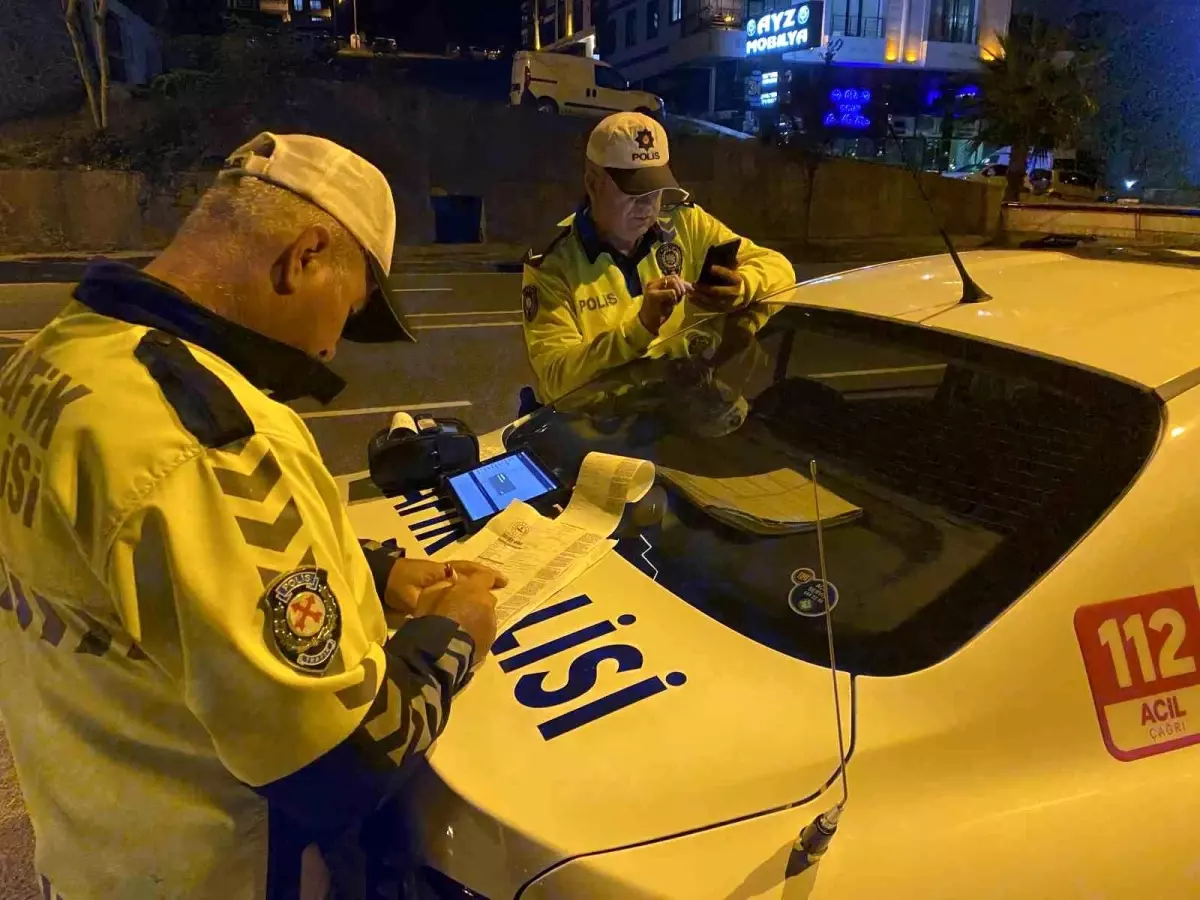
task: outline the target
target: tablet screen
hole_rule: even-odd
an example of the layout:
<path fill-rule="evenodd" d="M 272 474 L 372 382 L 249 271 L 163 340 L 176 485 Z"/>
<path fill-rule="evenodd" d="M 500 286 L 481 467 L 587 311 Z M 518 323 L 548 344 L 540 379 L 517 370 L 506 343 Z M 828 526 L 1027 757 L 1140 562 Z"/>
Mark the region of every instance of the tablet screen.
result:
<path fill-rule="evenodd" d="M 523 450 L 485 463 L 476 468 L 448 478 L 448 482 L 467 518 L 473 521 L 489 517 L 503 510 L 515 500 L 529 501 L 555 490 L 557 486 L 552 478 Z"/>

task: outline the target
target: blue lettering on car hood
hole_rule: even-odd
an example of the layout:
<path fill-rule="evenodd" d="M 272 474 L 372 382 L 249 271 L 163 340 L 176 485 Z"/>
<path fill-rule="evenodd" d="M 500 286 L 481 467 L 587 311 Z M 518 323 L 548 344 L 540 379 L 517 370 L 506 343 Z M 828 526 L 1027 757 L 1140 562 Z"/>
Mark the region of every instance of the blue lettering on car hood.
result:
<path fill-rule="evenodd" d="M 521 673 L 514 682 L 514 699 L 526 708 L 556 711 L 536 726 L 547 742 L 675 687 L 683 686 L 688 679 L 682 671 L 672 671 L 662 676 L 653 675 L 614 691 L 607 691 L 601 684 L 601 664 L 606 661 L 616 662 L 616 673 L 640 670 L 645 662 L 642 650 L 629 643 L 593 644 L 637 623 L 636 616 L 627 613 L 617 616 L 615 624 L 610 620 L 594 622 L 530 647 L 522 647 L 518 636 L 521 630 L 591 606 L 592 600 L 586 595 L 577 595 L 534 611 L 498 637 L 491 648 L 504 673 Z M 550 672 L 530 668 L 542 662 L 569 652 L 577 653 L 569 664 L 565 683 L 553 687 L 546 685 Z M 583 703 L 561 712 L 556 710 L 593 695 Z"/>

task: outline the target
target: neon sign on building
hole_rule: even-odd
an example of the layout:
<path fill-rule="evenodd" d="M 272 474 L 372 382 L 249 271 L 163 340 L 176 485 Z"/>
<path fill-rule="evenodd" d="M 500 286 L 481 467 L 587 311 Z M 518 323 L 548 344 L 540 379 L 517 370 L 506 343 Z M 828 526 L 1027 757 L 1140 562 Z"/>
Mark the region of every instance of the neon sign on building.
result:
<path fill-rule="evenodd" d="M 823 123 L 826 127 L 838 127 L 861 130 L 869 128 L 873 122 L 864 112 L 873 95 L 869 89 L 845 88 L 836 88 L 830 92 L 830 100 L 834 108 L 824 116 Z"/>
<path fill-rule="evenodd" d="M 747 56 L 804 50 L 819 46 L 822 38 L 823 0 L 811 0 L 786 9 L 767 14 L 748 21 L 746 27 L 747 42 L 746 49 Z"/>

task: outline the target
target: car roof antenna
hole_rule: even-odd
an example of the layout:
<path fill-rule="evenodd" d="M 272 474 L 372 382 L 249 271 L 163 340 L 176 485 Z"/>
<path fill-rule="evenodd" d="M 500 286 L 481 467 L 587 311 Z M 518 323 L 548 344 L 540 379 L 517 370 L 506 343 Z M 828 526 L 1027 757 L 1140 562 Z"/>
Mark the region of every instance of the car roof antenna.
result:
<path fill-rule="evenodd" d="M 793 877 L 815 865 L 827 850 L 836 832 L 838 823 L 848 801 L 847 757 L 838 683 L 833 628 L 829 598 L 829 581 L 827 575 L 823 520 L 820 513 L 818 464 L 813 458 L 810 462 L 810 479 L 813 487 L 820 576 L 826 632 L 833 687 L 833 699 L 839 755 L 842 798 L 835 806 L 820 814 L 801 831 L 793 844 L 786 867 L 785 878 Z"/>
<path fill-rule="evenodd" d="M 969 275 L 949 235 L 941 223 L 933 204 L 921 181 L 919 172 L 914 168 L 909 170 L 919 193 L 926 206 L 959 274 L 963 287 L 963 293 L 959 303 L 966 304 L 984 302 L 994 298 L 982 289 Z M 889 134 L 899 150 L 903 161 L 904 151 L 889 116 L 887 124 Z"/>

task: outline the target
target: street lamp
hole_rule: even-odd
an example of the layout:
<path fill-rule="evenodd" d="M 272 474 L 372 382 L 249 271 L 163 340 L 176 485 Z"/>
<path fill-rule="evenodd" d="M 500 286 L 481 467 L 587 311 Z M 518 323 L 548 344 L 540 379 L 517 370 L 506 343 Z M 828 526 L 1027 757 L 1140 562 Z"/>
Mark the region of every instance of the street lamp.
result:
<path fill-rule="evenodd" d="M 351 49 L 359 49 L 358 32 L 357 5 L 357 0 L 352 0 L 353 32 L 350 43 Z M 335 37 L 337 36 L 336 15 L 336 11 L 346 0 L 336 0 L 335 7 Z"/>

